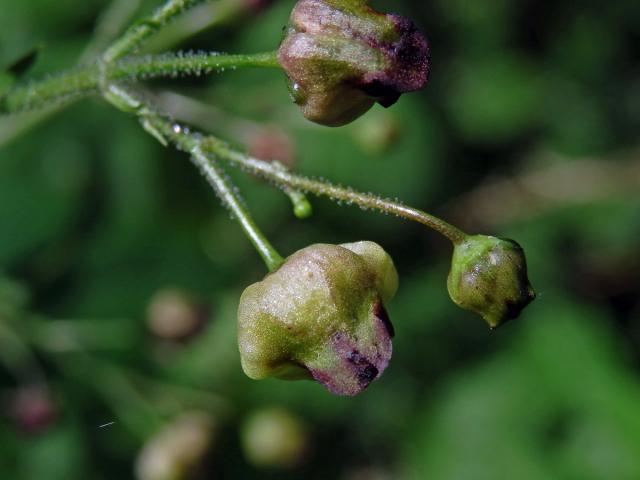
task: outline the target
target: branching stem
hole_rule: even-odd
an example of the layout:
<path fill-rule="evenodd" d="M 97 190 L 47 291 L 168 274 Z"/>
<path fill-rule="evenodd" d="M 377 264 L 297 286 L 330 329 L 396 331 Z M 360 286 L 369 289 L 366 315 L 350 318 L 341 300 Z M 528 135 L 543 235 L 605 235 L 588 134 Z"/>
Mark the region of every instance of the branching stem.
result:
<path fill-rule="evenodd" d="M 191 134 L 189 130 L 150 110 L 146 107 L 142 107 L 138 114 L 144 122 L 181 150 L 190 153 L 192 161 L 201 171 L 223 203 L 230 211 L 237 221 L 264 261 L 269 271 L 275 271 L 284 261 L 282 257 L 272 245 L 256 224 L 248 211 L 230 183 L 225 177 L 219 166 L 202 152 L 202 137 L 197 134 Z"/>
<path fill-rule="evenodd" d="M 229 203 L 226 197 L 227 192 L 234 198 L 233 192 L 228 187 L 218 183 L 223 180 L 212 157 L 217 157 L 243 168 L 253 174 L 272 181 L 285 189 L 292 189 L 303 192 L 310 192 L 320 196 L 326 196 L 336 201 L 357 205 L 364 209 L 376 210 L 420 223 L 443 235 L 455 245 L 461 243 L 468 236 L 462 230 L 428 213 L 405 205 L 400 202 L 328 183 L 292 173 L 279 165 L 252 157 L 232 149 L 227 144 L 212 136 L 204 136 L 199 133 L 194 133 L 156 114 L 144 117 L 160 134 L 168 138 L 181 149 L 192 153 L 194 162 L 202 171 L 223 200 L 237 217 L 248 235 L 262 256 L 271 272 L 281 264 L 282 259 L 259 231 L 240 202 Z M 238 203 L 240 216 L 234 210 L 234 203 Z M 274 253 L 278 257 L 271 258 Z"/>
<path fill-rule="evenodd" d="M 149 17 L 133 25 L 118 39 L 107 49 L 103 55 L 103 61 L 109 63 L 133 52 L 147 39 L 159 30 L 164 25 L 190 8 L 200 3 L 205 0 L 169 0 L 163 6 L 159 8 Z"/>
<path fill-rule="evenodd" d="M 93 64 L 76 68 L 38 81 L 14 87 L 0 100 L 0 113 L 11 113 L 40 108 L 52 104 L 98 92 L 101 85 L 119 81 L 136 80 L 143 78 L 189 76 L 248 67 L 279 68 L 275 52 L 240 55 L 231 55 L 216 53 L 183 53 L 179 52 L 155 55 L 135 56 L 125 58 L 110 64 Z"/>
<path fill-rule="evenodd" d="M 245 169 L 251 173 L 271 181 L 281 186 L 295 189 L 304 192 L 310 192 L 320 196 L 325 196 L 339 202 L 356 205 L 364 209 L 370 209 L 397 216 L 420 223 L 438 232 L 455 244 L 462 242 L 467 236 L 463 231 L 439 218 L 420 210 L 405 205 L 398 201 L 382 198 L 372 194 L 359 192 L 352 189 L 334 185 L 323 181 L 316 180 L 281 169 L 271 163 L 247 155 L 232 149 L 226 144 L 212 137 L 208 137 L 203 140 L 203 147 L 204 151 Z"/>

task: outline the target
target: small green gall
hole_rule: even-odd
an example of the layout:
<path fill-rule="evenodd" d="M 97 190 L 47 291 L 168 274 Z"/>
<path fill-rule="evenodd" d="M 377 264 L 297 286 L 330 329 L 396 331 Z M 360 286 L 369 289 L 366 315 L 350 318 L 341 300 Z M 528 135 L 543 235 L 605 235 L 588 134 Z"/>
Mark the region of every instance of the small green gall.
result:
<path fill-rule="evenodd" d="M 280 268 L 261 281 L 250 286 L 243 292 L 238 311 L 238 339 L 243 369 L 248 376 L 256 380 L 271 377 L 294 379 L 313 378 L 336 395 L 355 395 L 363 390 L 385 370 L 391 357 L 393 330 L 383 304 L 394 296 L 398 283 L 398 277 L 391 258 L 380 246 L 372 242 L 358 242 L 340 245 L 316 244 L 305 248 L 291 255 Z"/>
<path fill-rule="evenodd" d="M 488 236 L 478 235 L 469 237 L 455 246 L 451 270 L 448 277 L 448 291 L 453 301 L 462 308 L 480 314 L 493 330 L 507 321 L 518 317 L 520 313 L 535 297 L 535 293 L 528 280 L 526 262 L 523 249 L 515 241 Z"/>
<path fill-rule="evenodd" d="M 300 106 L 305 117 L 314 122 L 329 126 L 339 126 L 349 123 L 369 110 L 376 102 L 385 107 L 393 105 L 403 93 L 421 89 L 428 80 L 429 68 L 429 49 L 427 41 L 411 20 L 399 15 L 379 13 L 370 7 L 368 0 L 300 0 L 294 7 L 278 54 L 279 60 L 289 79 L 293 99 Z"/>

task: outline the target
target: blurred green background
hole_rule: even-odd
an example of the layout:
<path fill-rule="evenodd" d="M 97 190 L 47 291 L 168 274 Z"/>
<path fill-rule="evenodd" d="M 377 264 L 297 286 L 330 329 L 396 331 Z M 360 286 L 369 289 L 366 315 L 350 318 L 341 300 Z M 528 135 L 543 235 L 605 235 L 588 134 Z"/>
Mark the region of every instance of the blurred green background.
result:
<path fill-rule="evenodd" d="M 331 130 L 306 123 L 291 103 L 280 71 L 241 71 L 205 78 L 153 82 L 160 104 L 180 118 L 262 156 L 285 159 L 302 172 L 407 201 L 473 231 L 516 238 L 528 254 L 531 280 L 540 295 L 518 320 L 490 333 L 479 318 L 452 305 L 445 290 L 451 246 L 419 225 L 313 198 L 315 216 L 298 222 L 285 196 L 265 183 L 231 170 L 257 220 L 285 255 L 314 242 L 336 243 L 366 239 L 380 243 L 394 256 L 401 280 L 399 295 L 387 306 L 396 330 L 393 361 L 383 377 L 357 398 L 336 398 L 314 382 L 251 381 L 241 371 L 235 336 L 235 311 L 242 288 L 265 275 L 260 259 L 184 155 L 158 145 L 134 120 L 95 99 L 81 101 L 17 135 L 35 117 L 21 114 L 0 121 L 0 478 L 49 480 L 135 478 L 155 480 L 174 478 L 445 479 L 640 479 L 640 76 L 640 4 L 635 0 L 565 2 L 521 0 L 373 1 L 380 10 L 409 14 L 429 36 L 432 53 L 432 80 L 423 92 L 406 95 L 391 110 L 375 109 L 350 126 Z M 105 1 L 0 0 L 0 65 L 7 65 L 36 46 L 41 49 L 31 77 L 73 66 L 88 43 Z M 260 14 L 253 13 L 181 40 L 181 29 L 194 30 L 209 9 L 178 23 L 157 40 L 156 47 L 251 52 L 275 49 L 293 2 L 282 0 Z M 157 2 L 146 1 L 137 10 L 137 17 L 151 11 Z"/>

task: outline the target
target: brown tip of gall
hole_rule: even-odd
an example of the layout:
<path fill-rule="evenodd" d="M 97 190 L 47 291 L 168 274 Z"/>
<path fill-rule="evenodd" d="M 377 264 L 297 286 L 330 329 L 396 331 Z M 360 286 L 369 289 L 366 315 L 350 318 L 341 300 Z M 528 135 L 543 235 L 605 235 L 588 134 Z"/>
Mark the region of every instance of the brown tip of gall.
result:
<path fill-rule="evenodd" d="M 379 49 L 383 51 L 390 64 L 389 68 L 381 72 L 375 72 L 365 75 L 360 87 L 364 92 L 373 97 L 377 98 L 378 103 L 384 107 L 388 107 L 396 103 L 401 94 L 418 90 L 424 87 L 428 80 L 430 69 L 430 52 L 427 40 L 410 19 L 396 14 L 390 14 L 389 18 L 393 21 L 399 39 L 393 43 L 377 45 Z"/>
<path fill-rule="evenodd" d="M 375 304 L 373 312 L 374 316 L 378 318 L 381 321 L 390 337 L 393 338 L 395 335 L 395 331 L 392 323 L 391 322 L 387 312 L 384 306 L 380 300 Z"/>

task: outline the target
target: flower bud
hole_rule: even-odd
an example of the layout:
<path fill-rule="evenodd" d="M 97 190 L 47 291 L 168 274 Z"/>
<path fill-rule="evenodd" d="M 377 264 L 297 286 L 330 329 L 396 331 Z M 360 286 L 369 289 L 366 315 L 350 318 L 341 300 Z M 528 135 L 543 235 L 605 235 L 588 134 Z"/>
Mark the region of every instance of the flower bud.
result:
<path fill-rule="evenodd" d="M 493 330 L 507 321 L 518 317 L 520 313 L 536 296 L 527 276 L 527 269 L 524 251 L 515 241 L 488 236 L 471 236 L 455 246 L 451 270 L 448 277 L 448 291 L 453 301 L 461 307 L 480 314 Z"/>
<path fill-rule="evenodd" d="M 187 293 L 181 290 L 172 288 L 167 288 L 157 291 L 150 301 L 147 310 L 147 325 L 151 331 L 160 338 L 172 341 L 184 341 L 197 334 L 204 327 L 208 315 L 207 308 Z"/>
<path fill-rule="evenodd" d="M 58 413 L 54 399 L 46 386 L 36 385 L 27 385 L 19 388 L 11 395 L 8 411 L 18 427 L 26 432 L 33 433 L 40 433 L 52 424 L 56 419 Z"/>
<path fill-rule="evenodd" d="M 285 379 L 314 378 L 335 395 L 356 395 L 380 376 L 388 364 L 392 351 L 391 339 L 393 331 L 382 302 L 391 299 L 397 288 L 397 275 L 391 259 L 381 247 L 371 241 L 340 245 L 316 244 L 301 250 L 290 256 L 278 270 L 270 274 L 262 281 L 248 287 L 242 294 L 238 312 L 238 337 L 243 369 L 250 378 L 260 379 L 272 376 Z"/>
<path fill-rule="evenodd" d="M 396 102 L 402 93 L 418 90 L 423 87 L 428 78 L 429 66 L 429 51 L 426 39 L 417 29 L 411 20 L 396 14 L 383 14 L 371 9 L 368 0 L 299 0 L 293 10 L 279 52 L 279 61 L 288 75 L 293 99 L 301 108 L 305 117 L 314 122 L 330 126 L 339 126 L 349 123 L 366 112 L 377 102 L 386 108 Z"/>
<path fill-rule="evenodd" d="M 205 412 L 186 412 L 167 425 L 148 441 L 138 455 L 135 468 L 137 480 L 177 480 L 193 478 L 196 471 L 213 444 L 216 424 L 213 418 Z"/>

